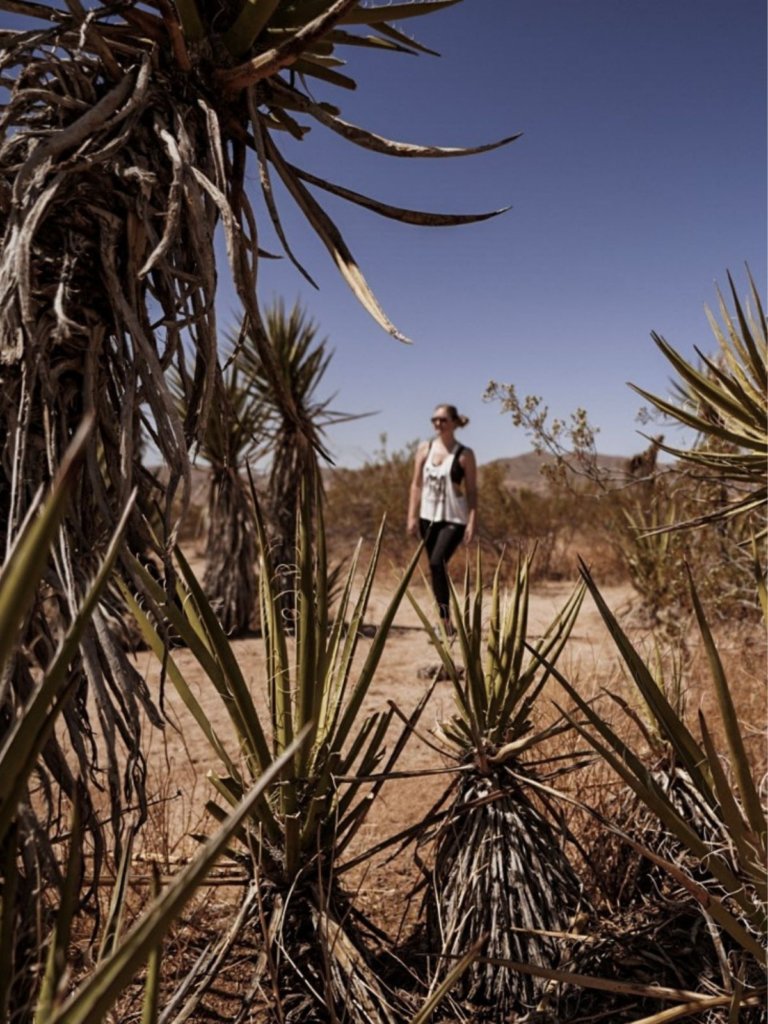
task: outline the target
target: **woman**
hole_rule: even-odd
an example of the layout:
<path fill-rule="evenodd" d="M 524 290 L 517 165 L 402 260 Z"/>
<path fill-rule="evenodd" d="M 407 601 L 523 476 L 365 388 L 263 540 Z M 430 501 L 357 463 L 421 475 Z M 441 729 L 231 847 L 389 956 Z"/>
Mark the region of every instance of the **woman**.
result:
<path fill-rule="evenodd" d="M 469 545 L 475 536 L 477 504 L 477 473 L 474 453 L 455 439 L 455 429 L 468 425 L 468 418 L 459 414 L 454 405 L 443 404 L 436 407 L 431 420 L 435 432 L 432 440 L 423 442 L 417 450 L 409 500 L 407 530 L 410 535 L 420 535 L 424 539 L 429 561 L 433 590 L 442 624 L 449 635 L 453 631 L 450 620 L 449 587 L 446 566 L 461 542 Z"/>

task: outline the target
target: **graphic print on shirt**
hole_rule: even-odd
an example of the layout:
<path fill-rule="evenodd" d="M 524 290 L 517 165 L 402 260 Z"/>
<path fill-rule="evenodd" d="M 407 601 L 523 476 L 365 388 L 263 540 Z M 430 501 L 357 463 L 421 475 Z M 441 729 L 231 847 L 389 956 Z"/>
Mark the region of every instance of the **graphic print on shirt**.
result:
<path fill-rule="evenodd" d="M 452 469 L 456 456 L 457 449 L 450 453 L 438 464 L 433 461 L 433 453 L 430 448 L 422 473 L 422 493 L 420 518 L 433 522 L 450 522 L 467 524 L 467 508 L 466 495 L 454 485 L 452 478 Z"/>
<path fill-rule="evenodd" d="M 445 473 L 441 472 L 442 466 L 434 466 L 430 459 L 425 463 L 423 484 L 426 494 L 426 499 L 433 512 L 432 518 L 438 521 L 444 519 L 445 499 L 446 484 L 447 480 Z"/>

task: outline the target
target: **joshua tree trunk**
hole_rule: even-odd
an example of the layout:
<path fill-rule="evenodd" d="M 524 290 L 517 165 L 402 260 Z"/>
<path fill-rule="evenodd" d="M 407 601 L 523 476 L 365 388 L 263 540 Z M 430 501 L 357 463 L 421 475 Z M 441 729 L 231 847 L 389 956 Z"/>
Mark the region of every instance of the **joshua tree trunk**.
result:
<path fill-rule="evenodd" d="M 224 629 L 231 635 L 242 634 L 256 627 L 258 620 L 258 598 L 256 564 L 257 554 L 252 503 L 243 480 L 234 467 L 214 471 L 210 492 L 208 540 L 206 553 L 207 568 L 204 580 L 204 589 Z"/>

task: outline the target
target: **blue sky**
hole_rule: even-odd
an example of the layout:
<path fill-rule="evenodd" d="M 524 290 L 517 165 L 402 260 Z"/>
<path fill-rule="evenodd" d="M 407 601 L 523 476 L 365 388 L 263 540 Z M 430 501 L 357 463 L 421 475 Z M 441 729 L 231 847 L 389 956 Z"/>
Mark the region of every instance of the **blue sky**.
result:
<path fill-rule="evenodd" d="M 635 416 L 641 403 L 625 382 L 666 393 L 671 372 L 649 338 L 654 329 L 691 357 L 694 345 L 712 347 L 704 306 L 716 304 L 715 283 L 725 288 L 728 268 L 745 295 L 747 262 L 762 291 L 766 273 L 766 14 L 760 0 L 466 0 L 456 6 L 399 26 L 442 54 L 439 59 L 347 49 L 348 71 L 359 82 L 356 93 L 317 89 L 316 96 L 340 104 L 343 117 L 394 139 L 451 146 L 478 144 L 522 130 L 523 138 L 496 152 L 454 160 L 400 160 L 367 153 L 317 126 L 289 155 L 308 170 L 388 202 L 443 211 L 477 211 L 511 204 L 512 210 L 489 223 L 444 229 L 417 228 L 390 222 L 321 194 L 388 315 L 415 343 L 407 347 L 391 339 L 365 314 L 287 197 L 280 204 L 290 241 L 320 286 L 314 291 L 287 262 L 260 264 L 261 301 L 300 299 L 335 352 L 325 380 L 338 409 L 379 414 L 332 430 L 329 441 L 340 465 L 356 465 L 374 453 L 384 432 L 391 450 L 429 433 L 429 414 L 436 403 L 453 402 L 472 419 L 461 438 L 484 461 L 529 450 L 527 437 L 481 397 L 490 378 L 515 384 L 519 394 L 538 393 L 559 417 L 583 405 L 601 430 L 598 447 L 607 454 L 627 454 L 644 447 Z M 223 288 L 222 323 L 237 315 Z"/>
<path fill-rule="evenodd" d="M 745 296 L 747 262 L 763 294 L 766 275 L 766 13 L 764 0 L 467 0 L 399 27 L 442 54 L 439 58 L 345 49 L 349 72 L 359 83 L 355 93 L 317 85 L 315 96 L 341 105 L 343 118 L 397 140 L 453 146 L 475 145 L 521 131 L 523 138 L 496 152 L 452 160 L 399 160 L 366 152 L 316 125 L 301 144 L 280 143 L 287 155 L 308 170 L 393 204 L 450 212 L 513 208 L 493 221 L 451 229 L 417 228 L 391 222 L 319 192 L 318 197 L 336 221 L 385 311 L 414 344 L 404 347 L 380 329 L 358 303 L 289 197 L 280 195 L 281 213 L 290 242 L 320 286 L 313 290 L 287 260 L 260 262 L 260 301 L 301 301 L 335 353 L 325 379 L 325 394 L 336 393 L 335 408 L 376 415 L 334 428 L 328 440 L 338 464 L 356 466 L 375 453 L 385 432 L 390 450 L 430 434 L 429 417 L 435 403 L 454 402 L 472 421 L 461 436 L 482 462 L 527 451 L 531 443 L 483 394 L 490 379 L 514 384 L 520 395 L 539 394 L 559 418 L 582 406 L 600 429 L 598 447 L 606 454 L 629 454 L 644 447 L 636 415 L 641 403 L 626 381 L 665 394 L 671 371 L 649 338 L 654 329 L 690 358 L 695 345 L 711 350 L 712 338 L 703 309 L 716 303 L 715 283 L 725 288 L 728 268 Z M 220 321 L 222 332 L 238 320 L 238 309 L 221 260 Z M 275 252 L 280 246 L 262 216 L 260 243 Z"/>

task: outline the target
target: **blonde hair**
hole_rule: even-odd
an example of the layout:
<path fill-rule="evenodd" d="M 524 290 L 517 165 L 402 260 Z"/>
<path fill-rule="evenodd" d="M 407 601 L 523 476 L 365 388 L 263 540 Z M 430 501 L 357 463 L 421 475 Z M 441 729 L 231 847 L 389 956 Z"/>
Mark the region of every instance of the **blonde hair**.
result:
<path fill-rule="evenodd" d="M 445 409 L 452 422 L 456 423 L 459 427 L 466 427 L 470 421 L 468 417 L 459 413 L 455 405 L 447 403 L 442 403 L 435 407 Z"/>

